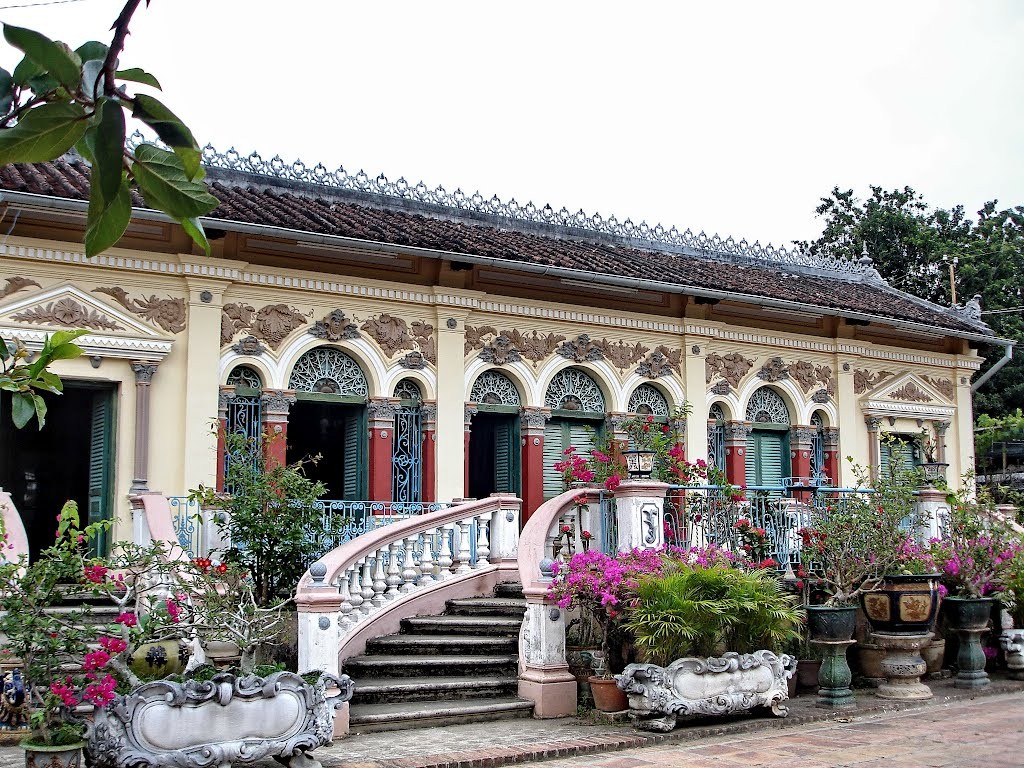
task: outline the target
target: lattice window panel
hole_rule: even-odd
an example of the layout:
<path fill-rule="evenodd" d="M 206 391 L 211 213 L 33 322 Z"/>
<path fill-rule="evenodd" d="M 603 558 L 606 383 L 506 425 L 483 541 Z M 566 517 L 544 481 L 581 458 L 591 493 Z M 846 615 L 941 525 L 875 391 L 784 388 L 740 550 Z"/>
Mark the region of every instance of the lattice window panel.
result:
<path fill-rule="evenodd" d="M 757 423 L 790 424 L 791 418 L 788 409 L 782 397 L 773 390 L 767 387 L 761 387 L 753 393 L 747 405 L 746 414 L 746 420 Z"/>
<path fill-rule="evenodd" d="M 422 401 L 422 392 L 418 383 L 412 379 L 408 378 L 402 378 L 396 385 L 394 391 L 394 397 L 404 400 L 413 400 L 418 402 Z"/>
<path fill-rule="evenodd" d="M 488 404 L 515 406 L 519 406 L 521 401 L 520 393 L 513 382 L 506 376 L 495 371 L 484 371 L 475 381 L 470 394 L 470 402 Z"/>
<path fill-rule="evenodd" d="M 716 403 L 709 408 L 708 445 L 708 464 L 725 472 L 725 459 L 724 428 L 725 416 L 724 411 L 720 405 Z M 714 420 L 714 424 L 709 423 Z"/>
<path fill-rule="evenodd" d="M 811 441 L 810 462 L 811 477 L 822 481 L 825 477 L 824 446 L 824 423 L 820 413 L 816 411 L 812 415 L 810 421 L 815 431 Z"/>
<path fill-rule="evenodd" d="M 657 388 L 650 384 L 645 383 L 638 386 L 631 395 L 628 405 L 628 412 L 632 413 L 668 417 L 670 412 L 669 406 L 665 397 Z"/>
<path fill-rule="evenodd" d="M 226 384 L 230 386 L 234 386 L 245 389 L 262 390 L 262 381 L 258 372 L 248 366 L 241 365 L 236 367 L 229 373 Z"/>
<path fill-rule="evenodd" d="M 317 347 L 303 354 L 295 364 L 289 380 L 289 388 L 297 391 L 352 396 L 368 396 L 368 387 L 365 375 L 354 359 L 337 349 L 330 347 Z"/>
<path fill-rule="evenodd" d="M 603 413 L 605 409 L 603 394 L 594 379 L 585 373 L 575 368 L 570 368 L 557 373 L 548 386 L 545 398 L 546 406 L 553 409 L 575 410 L 590 412 Z"/>

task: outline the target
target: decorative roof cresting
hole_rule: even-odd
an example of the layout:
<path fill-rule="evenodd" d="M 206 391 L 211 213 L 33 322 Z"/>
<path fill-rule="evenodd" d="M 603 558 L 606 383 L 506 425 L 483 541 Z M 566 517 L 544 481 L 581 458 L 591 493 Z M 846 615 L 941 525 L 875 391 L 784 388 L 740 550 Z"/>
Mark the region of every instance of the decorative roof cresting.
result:
<path fill-rule="evenodd" d="M 311 167 L 299 160 L 287 164 L 278 154 L 266 161 L 256 151 L 245 157 L 233 147 L 223 154 L 208 144 L 202 149 L 205 167 L 291 182 L 309 184 L 344 192 L 384 196 L 404 201 L 493 216 L 515 221 L 572 229 L 580 233 L 616 238 L 662 250 L 677 251 L 722 260 L 813 270 L 843 276 L 882 280 L 870 261 L 848 259 L 779 247 L 698 232 L 680 231 L 674 226 L 667 228 L 660 224 L 650 226 L 644 221 L 638 224 L 628 218 L 622 221 L 613 215 L 606 218 L 597 213 L 589 215 L 582 210 L 572 213 L 564 207 L 556 212 L 549 204 L 539 207 L 530 202 L 522 205 L 513 199 L 505 203 L 495 195 L 488 198 L 478 192 L 468 195 L 459 189 L 449 193 L 442 185 L 430 190 L 422 181 L 412 185 L 402 177 L 393 182 L 381 174 L 371 178 L 363 169 L 352 175 L 342 167 L 330 172 L 322 163 Z M 137 131 L 127 138 L 131 149 L 148 140 Z"/>

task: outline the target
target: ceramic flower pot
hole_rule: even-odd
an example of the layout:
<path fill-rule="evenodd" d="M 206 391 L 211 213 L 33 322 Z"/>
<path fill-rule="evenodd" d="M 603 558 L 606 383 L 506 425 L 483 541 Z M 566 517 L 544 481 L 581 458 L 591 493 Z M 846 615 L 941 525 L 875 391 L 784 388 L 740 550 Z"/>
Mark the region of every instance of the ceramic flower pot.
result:
<path fill-rule="evenodd" d="M 878 590 L 862 593 L 861 598 L 862 607 L 873 631 L 891 634 L 925 634 L 933 630 L 939 603 L 939 573 L 916 575 L 899 575 L 887 576 Z"/>
<path fill-rule="evenodd" d="M 808 631 L 812 640 L 827 641 L 847 641 L 852 638 L 856 625 L 856 606 L 842 606 L 838 607 L 824 606 L 806 606 Z"/>
<path fill-rule="evenodd" d="M 991 682 L 985 669 L 986 659 L 981 643 L 981 635 L 988 631 L 988 624 L 994 600 L 990 598 L 969 598 L 947 597 L 944 601 L 944 609 L 948 615 L 950 627 L 958 633 L 960 644 L 957 660 L 958 672 L 953 686 L 960 688 L 978 688 L 987 686 Z"/>
<path fill-rule="evenodd" d="M 618 712 L 628 709 L 628 699 L 626 693 L 617 686 L 617 681 L 613 678 L 606 678 L 590 676 L 588 680 L 596 709 L 603 712 Z"/>
<path fill-rule="evenodd" d="M 821 651 L 823 658 L 818 677 L 818 706 L 835 710 L 855 707 L 854 696 L 850 687 L 853 676 L 846 657 L 847 648 L 855 642 L 852 638 L 856 625 L 856 606 L 831 607 L 825 606 L 807 606 L 807 622 L 812 644 Z"/>
<path fill-rule="evenodd" d="M 34 745 L 23 742 L 21 746 L 25 752 L 25 768 L 80 768 L 82 764 L 82 750 L 85 745 L 84 740 L 72 744 L 55 746 L 46 746 Z"/>

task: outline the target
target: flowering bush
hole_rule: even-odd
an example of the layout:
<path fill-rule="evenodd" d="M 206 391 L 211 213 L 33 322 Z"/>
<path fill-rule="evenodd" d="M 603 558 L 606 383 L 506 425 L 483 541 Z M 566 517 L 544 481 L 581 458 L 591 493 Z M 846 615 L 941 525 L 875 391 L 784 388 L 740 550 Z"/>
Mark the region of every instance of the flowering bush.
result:
<path fill-rule="evenodd" d="M 755 527 L 747 518 L 740 518 L 733 526 L 739 536 L 739 546 L 748 559 L 751 567 L 758 569 L 765 569 L 778 567 L 778 562 L 773 558 L 769 557 L 770 544 L 768 540 L 766 530 L 762 527 Z"/>
<path fill-rule="evenodd" d="M 593 481 L 595 476 L 593 471 L 589 468 L 587 459 L 577 454 L 575 446 L 570 446 L 563 451 L 564 459 L 554 463 L 553 468 L 558 472 L 562 474 L 564 486 L 568 488 L 575 482 L 583 482 L 588 483 Z"/>

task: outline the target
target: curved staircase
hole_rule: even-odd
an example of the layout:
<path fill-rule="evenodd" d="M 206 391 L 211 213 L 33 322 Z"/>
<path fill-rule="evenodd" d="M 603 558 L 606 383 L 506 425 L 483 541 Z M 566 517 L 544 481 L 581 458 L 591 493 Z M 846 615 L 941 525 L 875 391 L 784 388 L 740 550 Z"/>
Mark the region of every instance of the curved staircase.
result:
<path fill-rule="evenodd" d="M 526 605 L 520 583 L 498 583 L 493 596 L 449 599 L 443 615 L 403 618 L 400 633 L 368 639 L 365 654 L 348 658 L 342 668 L 355 682 L 355 692 L 350 704 L 350 727 L 353 732 L 393 730 L 533 716 L 533 702 L 517 697 L 518 641 Z"/>

